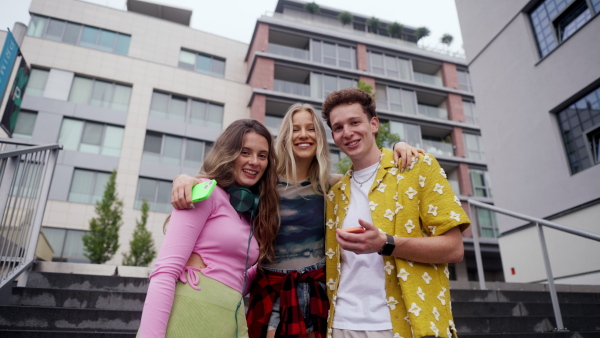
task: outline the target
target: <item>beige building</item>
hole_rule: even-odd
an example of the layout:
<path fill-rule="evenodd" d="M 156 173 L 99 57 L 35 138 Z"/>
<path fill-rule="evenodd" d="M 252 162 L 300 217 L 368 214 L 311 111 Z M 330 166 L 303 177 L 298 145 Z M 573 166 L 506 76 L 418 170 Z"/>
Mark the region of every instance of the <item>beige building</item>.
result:
<path fill-rule="evenodd" d="M 85 262 L 81 240 L 110 172 L 117 169 L 117 188 L 124 205 L 123 226 L 120 234 L 121 250 L 109 263 L 121 264 L 122 252 L 127 251 L 142 199 L 150 201 L 151 210 L 148 227 L 153 233 L 157 248 L 161 246 L 163 222 L 170 210 L 171 179 L 181 172 L 192 174 L 197 171 L 208 148 L 224 128 L 235 119 L 251 117 L 263 121 L 275 134 L 286 109 L 294 102 L 306 102 L 318 107 L 330 91 L 355 86 L 359 80 L 372 85 L 377 95 L 378 116 L 402 139 L 435 155 L 446 172 L 453 189 L 466 207 L 468 197 L 493 204 L 492 193 L 468 68 L 465 59 L 419 47 L 415 27 L 404 26 L 402 32 L 390 34 L 387 28 L 393 24 L 382 20 L 378 29 L 369 27 L 368 16 L 352 13 L 352 23 L 344 26 L 337 17 L 344 9 L 322 7 L 319 14 L 306 13 L 303 1 L 280 0 L 273 13 L 259 18 L 249 45 L 189 28 L 190 11 L 134 0 L 127 1 L 128 12 L 74 0 L 43 1 L 33 0 L 30 9 L 31 19 L 21 48 L 32 70 L 14 137 L 37 143 L 59 143 L 64 145 L 53 180 L 42 229 L 54 249 L 54 260 Z M 479 220 L 487 280 L 503 280 L 497 242 L 498 226 L 496 218 L 487 212 L 471 215 Z M 470 229 L 465 234 L 466 260 L 452 267 L 452 278 L 465 281 L 477 279 L 471 233 Z M 332 145 L 332 155 L 335 161 L 343 155 Z"/>

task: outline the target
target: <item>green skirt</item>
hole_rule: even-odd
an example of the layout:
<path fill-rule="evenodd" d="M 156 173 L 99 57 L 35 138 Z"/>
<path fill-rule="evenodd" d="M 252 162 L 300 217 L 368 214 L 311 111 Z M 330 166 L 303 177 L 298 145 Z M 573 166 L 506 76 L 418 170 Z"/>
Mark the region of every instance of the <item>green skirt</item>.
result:
<path fill-rule="evenodd" d="M 180 338 L 188 337 L 201 338 L 236 338 L 236 329 L 238 338 L 248 338 L 248 333 L 243 300 L 236 314 L 236 309 L 242 297 L 240 293 L 218 281 L 207 277 L 198 272 L 192 272 L 198 274 L 200 290 L 195 290 L 187 283 L 177 282 L 173 304 L 165 337 Z"/>

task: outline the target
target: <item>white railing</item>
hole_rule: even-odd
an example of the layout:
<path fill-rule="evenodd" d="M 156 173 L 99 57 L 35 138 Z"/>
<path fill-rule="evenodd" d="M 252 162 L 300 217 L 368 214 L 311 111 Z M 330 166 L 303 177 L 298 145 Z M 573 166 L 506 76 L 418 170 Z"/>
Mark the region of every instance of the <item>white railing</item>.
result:
<path fill-rule="evenodd" d="M 0 288 L 14 281 L 17 276 L 28 270 L 35 258 L 35 254 L 49 190 L 59 151 L 62 147 L 57 144 L 40 146 L 16 142 L 10 139 L 0 139 L 0 282 Z"/>
<path fill-rule="evenodd" d="M 472 231 L 480 289 L 487 290 L 484 276 L 482 258 L 479 242 L 479 228 L 477 222 L 476 212 L 475 208 L 481 208 L 489 210 L 519 219 L 527 221 L 535 224 L 537 228 L 542 251 L 547 279 L 557 327 L 556 331 L 567 331 L 564 326 L 559 304 L 550 262 L 545 238 L 543 228 L 545 226 L 553 229 L 600 242 L 600 234 L 597 234 L 555 223 L 542 219 L 533 217 L 503 209 L 471 199 L 468 200 L 470 210 L 472 215 L 471 219 L 473 223 Z"/>

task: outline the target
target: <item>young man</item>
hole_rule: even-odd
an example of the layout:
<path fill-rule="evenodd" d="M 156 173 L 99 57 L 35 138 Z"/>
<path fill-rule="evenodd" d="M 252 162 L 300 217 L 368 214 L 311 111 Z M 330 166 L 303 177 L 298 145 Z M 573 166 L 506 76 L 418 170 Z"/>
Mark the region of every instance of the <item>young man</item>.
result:
<path fill-rule="evenodd" d="M 471 223 L 453 192 L 443 170 L 431 154 L 420 155 L 409 171 L 401 172 L 393 162 L 393 154 L 385 149 L 377 149 L 376 138 L 379 126 L 373 98 L 361 90 L 350 88 L 331 93 L 323 104 L 323 116 L 330 127 L 335 144 L 352 160 L 353 166 L 340 182 L 332 187 L 327 196 L 326 226 L 327 283 L 331 304 L 329 316 L 328 336 L 335 338 L 361 337 L 370 338 L 425 337 L 429 336 L 446 337 L 457 336 L 451 312 L 447 263 L 462 261 L 464 250 L 461 234 Z M 365 229 L 361 234 L 342 230 L 359 226 Z"/>

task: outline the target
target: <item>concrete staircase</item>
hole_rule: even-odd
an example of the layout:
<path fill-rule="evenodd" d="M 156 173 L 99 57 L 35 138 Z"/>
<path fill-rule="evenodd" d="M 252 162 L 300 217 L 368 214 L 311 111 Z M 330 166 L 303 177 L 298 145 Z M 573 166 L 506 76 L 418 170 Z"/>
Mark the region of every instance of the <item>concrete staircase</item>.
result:
<path fill-rule="evenodd" d="M 66 337 L 108 337 L 112 338 L 135 337 L 139 325 L 145 294 L 147 290 L 149 269 L 78 264 L 50 263 L 38 263 L 29 276 L 26 287 L 14 287 L 5 305 L 0 305 L 0 337 L 42 337 L 47 338 Z M 556 327 L 549 295 L 544 284 L 520 284 L 488 283 L 489 290 L 476 290 L 476 283 L 452 283 L 452 298 L 455 321 L 460 337 L 494 337 L 523 338 L 528 337 L 577 338 L 600 337 L 600 286 L 577 286 L 557 285 L 564 324 L 569 332 L 551 332 Z"/>

